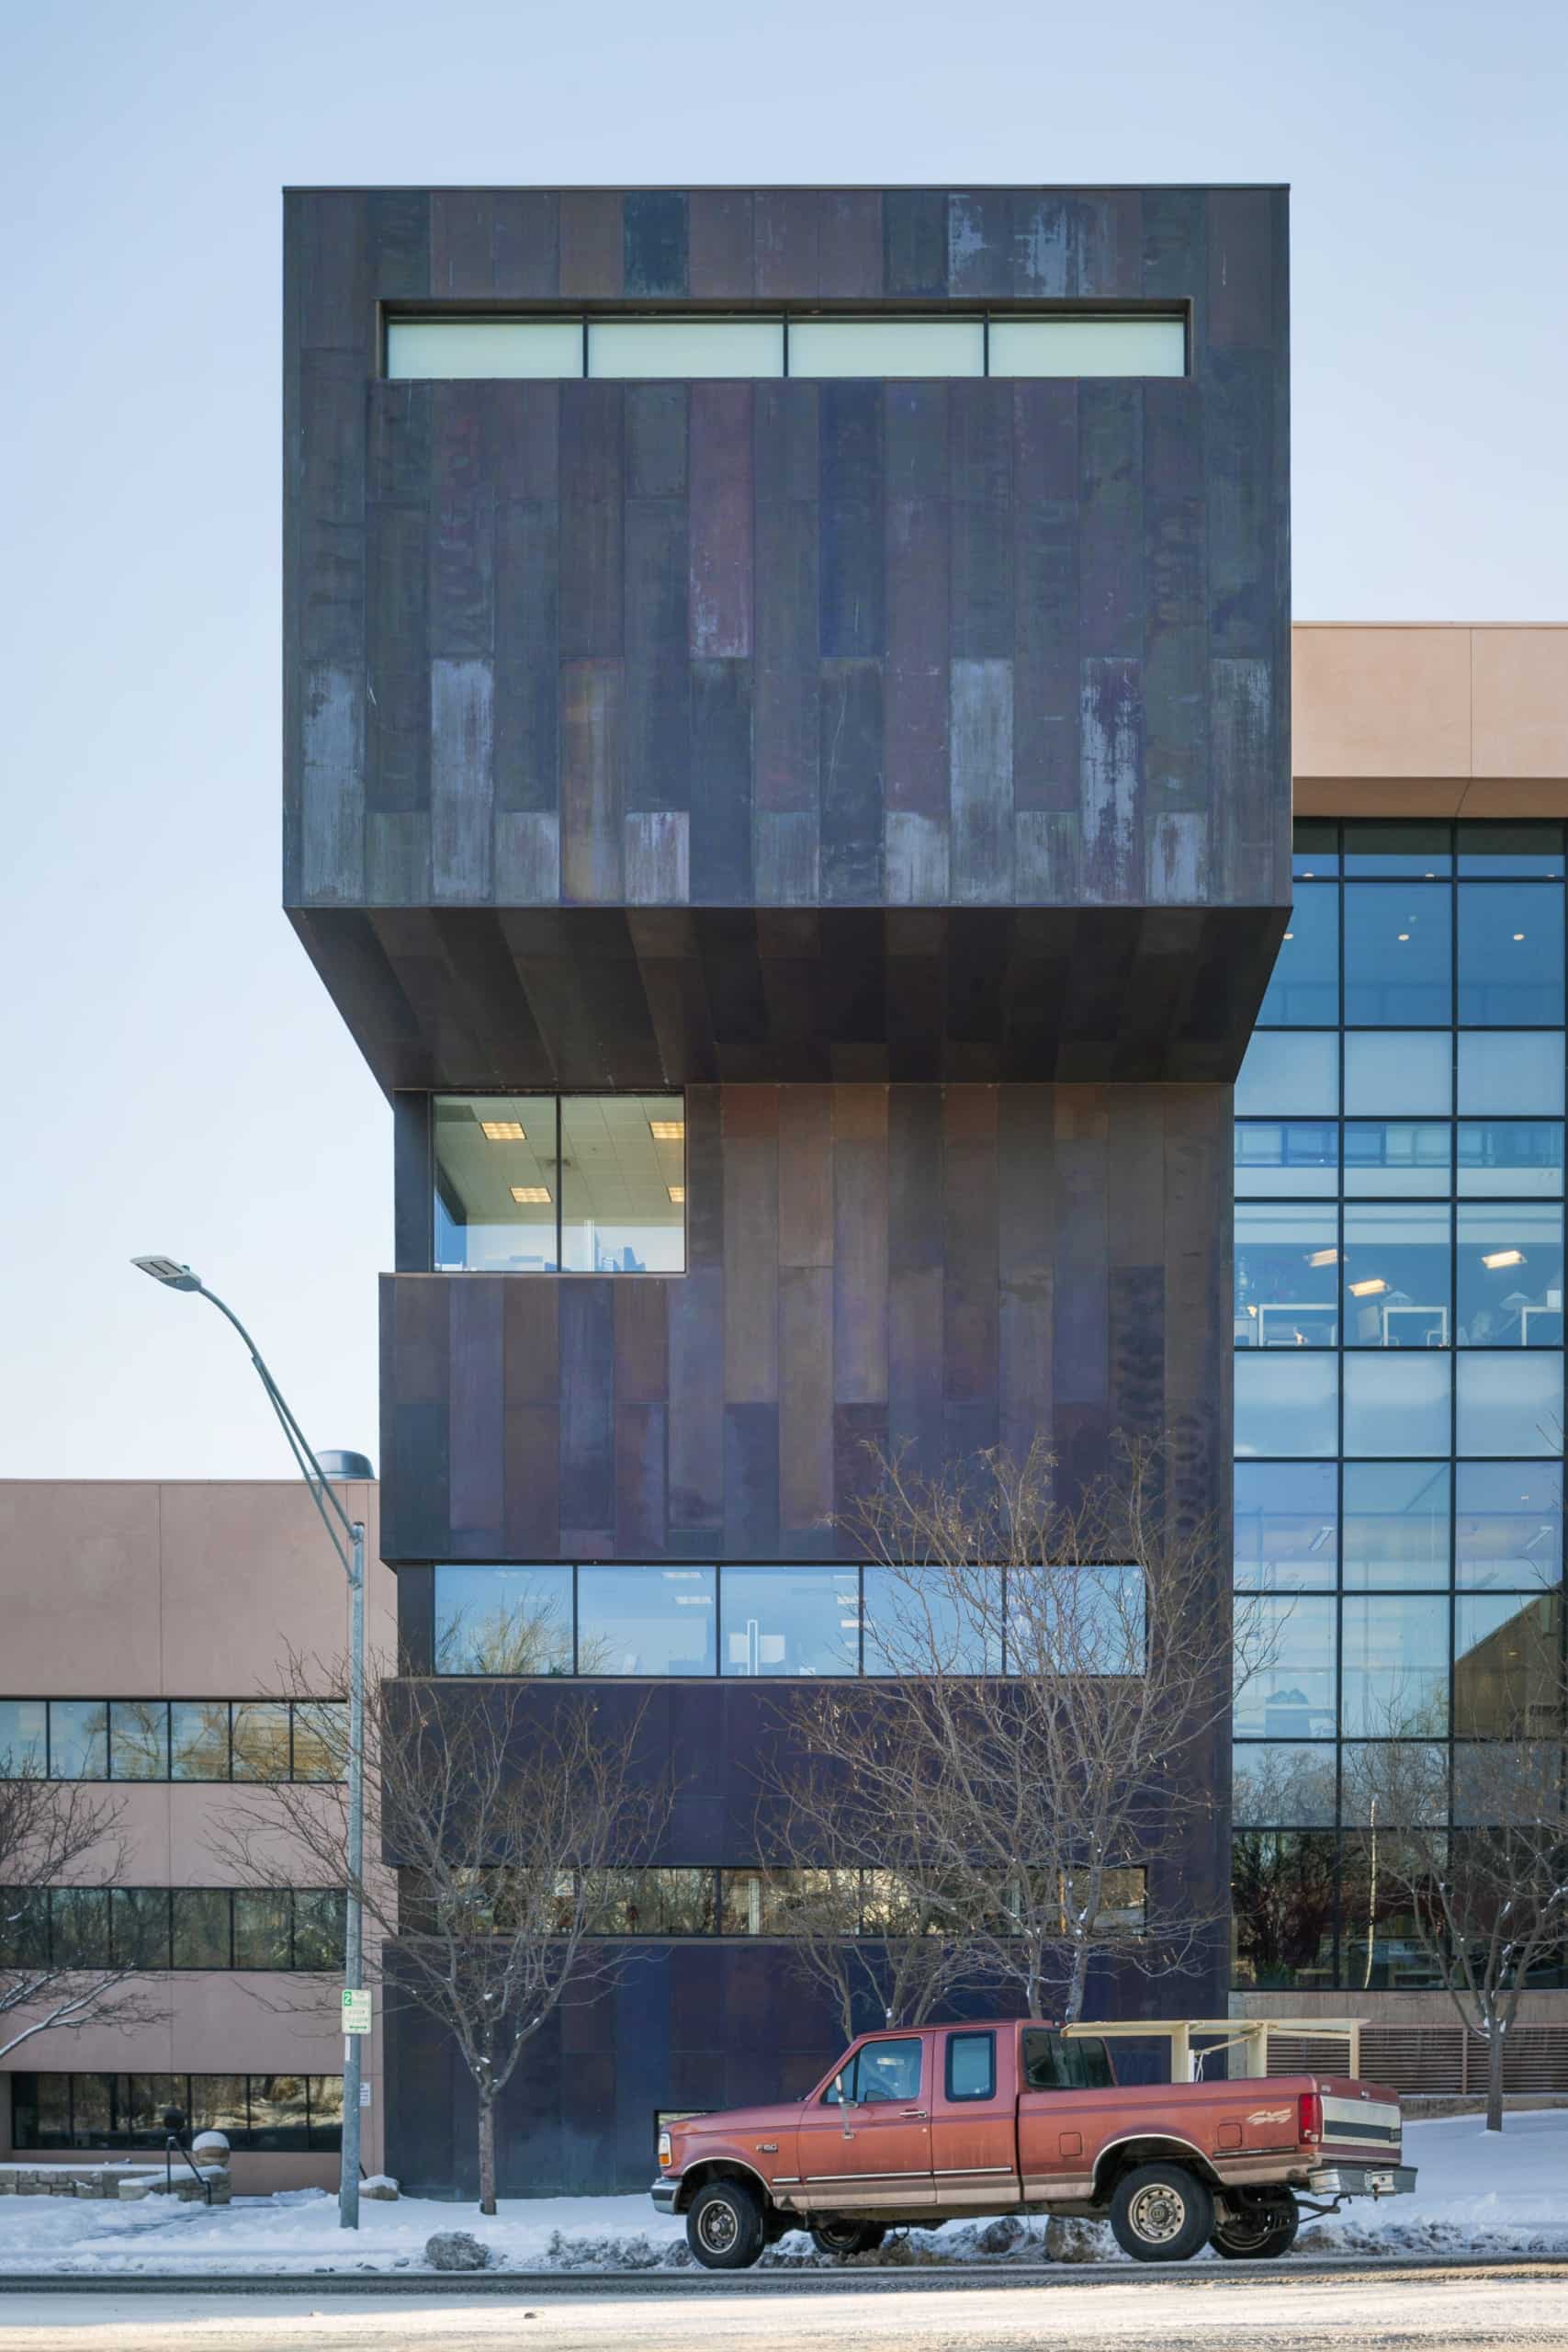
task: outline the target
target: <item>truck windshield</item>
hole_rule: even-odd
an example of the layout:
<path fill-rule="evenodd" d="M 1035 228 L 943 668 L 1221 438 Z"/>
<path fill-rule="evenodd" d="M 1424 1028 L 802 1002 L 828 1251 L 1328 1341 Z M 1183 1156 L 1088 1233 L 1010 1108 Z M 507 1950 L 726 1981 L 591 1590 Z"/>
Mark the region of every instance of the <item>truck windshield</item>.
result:
<path fill-rule="evenodd" d="M 1025 2088 L 1036 2091 L 1094 2089 L 1111 2086 L 1114 2079 L 1104 2042 L 1097 2038 L 1065 2038 L 1043 2030 L 1030 2030 L 1022 2035 L 1022 2062 Z"/>

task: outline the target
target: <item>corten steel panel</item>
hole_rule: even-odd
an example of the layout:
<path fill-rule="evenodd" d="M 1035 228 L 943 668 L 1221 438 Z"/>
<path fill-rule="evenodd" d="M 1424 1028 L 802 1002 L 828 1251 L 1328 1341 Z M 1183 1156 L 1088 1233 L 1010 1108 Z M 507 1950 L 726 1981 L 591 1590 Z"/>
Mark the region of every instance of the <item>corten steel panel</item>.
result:
<path fill-rule="evenodd" d="M 1228 1285 L 1230 1091 L 1223 1086 L 864 1084 L 699 1087 L 687 1092 L 689 1270 L 683 1276 L 522 1277 L 401 1272 L 383 1278 L 382 1552 L 389 1560 L 696 1556 L 764 1559 L 853 1555 L 844 1509 L 866 1471 L 865 1441 L 911 1445 L 931 1469 L 1002 1441 L 1021 1452 L 1038 1432 L 1078 1476 L 1110 1465 L 1118 1430 L 1169 1439 L 1178 1487 L 1193 1514 L 1224 1510 L 1230 1451 L 1230 1362 L 1223 1305 Z M 418 1234 L 419 1196 L 402 1206 L 400 1231 Z M 407 1181 L 422 1187 L 423 1158 L 409 1153 Z"/>
<path fill-rule="evenodd" d="M 1112 914 L 1169 912 L 1167 964 L 1191 981 L 1213 958 L 1208 918 L 1227 917 L 1228 1008 L 1207 1070 L 1168 1050 L 1144 1075 L 1233 1075 L 1287 899 L 1289 766 L 1287 203 L 1281 188 L 293 191 L 286 201 L 285 901 L 383 1084 L 423 1084 L 395 1040 L 422 1027 L 434 1083 L 466 1083 L 457 1065 L 475 1029 L 468 987 L 423 934 L 378 920 L 398 909 L 487 913 L 690 909 L 697 922 L 647 998 L 668 1076 L 838 1076 L 822 1054 L 865 1045 L 857 1001 L 818 988 L 808 1023 L 766 1020 L 773 1066 L 741 1072 L 723 1059 L 683 968 L 711 911 L 748 909 L 1032 910 L 1052 957 L 1124 956 Z M 1191 371 L 1181 380 L 392 383 L 378 376 L 381 319 L 400 305 L 1015 306 L 1051 301 L 1180 305 L 1190 316 Z M 567 1068 L 571 988 L 532 1007 L 544 1052 Z M 576 914 L 550 951 L 583 984 L 601 944 Z M 1081 998 L 1046 1020 L 1090 1054 L 1101 1039 Z M 942 1027 L 937 993 L 907 1009 L 909 1033 Z M 838 958 L 816 938 L 800 951 L 804 967 Z"/>

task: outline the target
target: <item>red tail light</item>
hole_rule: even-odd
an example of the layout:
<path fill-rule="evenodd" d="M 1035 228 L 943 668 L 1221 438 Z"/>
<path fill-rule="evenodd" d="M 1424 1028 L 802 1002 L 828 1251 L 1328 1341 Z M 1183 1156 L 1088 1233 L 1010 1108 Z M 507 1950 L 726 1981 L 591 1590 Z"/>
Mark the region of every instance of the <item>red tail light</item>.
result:
<path fill-rule="evenodd" d="M 1323 2112 L 1321 2097 L 1316 2091 L 1301 2093 L 1298 2101 L 1298 2134 L 1301 2142 L 1309 2144 L 1319 2143 L 1322 2136 Z"/>

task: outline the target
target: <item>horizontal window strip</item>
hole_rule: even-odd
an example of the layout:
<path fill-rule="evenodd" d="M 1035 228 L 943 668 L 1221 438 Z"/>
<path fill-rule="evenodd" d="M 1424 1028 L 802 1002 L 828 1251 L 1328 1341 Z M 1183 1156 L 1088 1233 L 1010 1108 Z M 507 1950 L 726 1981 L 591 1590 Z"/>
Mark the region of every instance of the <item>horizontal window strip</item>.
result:
<path fill-rule="evenodd" d="M 1092 314 L 1077 311 L 988 314 L 952 311 L 943 314 L 882 312 L 862 316 L 500 315 L 421 315 L 389 319 L 386 333 L 386 376 L 392 380 L 596 379 L 682 380 L 802 378 L 874 379 L 1168 378 L 1184 376 L 1188 367 L 1186 319 L 1178 312 Z"/>
<path fill-rule="evenodd" d="M 343 2094 L 342 2076 L 280 2074 L 114 2074 L 19 2072 L 12 2075 L 12 2146 L 20 2153 L 62 2150 L 164 2150 L 169 2129 L 163 2117 L 175 2108 L 184 2119 L 183 2138 L 206 2131 L 222 2132 L 236 2153 L 332 2152 L 341 2149 Z"/>
<path fill-rule="evenodd" d="M 0 1698 L 0 1780 L 32 1778 L 83 1781 L 322 1782 L 341 1781 L 346 1749 L 347 1706 L 340 1700 L 51 1698 Z"/>
<path fill-rule="evenodd" d="M 0 1887 L 0 1970 L 23 1974 L 30 1971 L 132 1971 L 138 1973 L 243 1972 L 339 1972 L 344 1963 L 345 1897 L 343 1889 L 270 1887 L 149 1887 L 117 1885 Z"/>

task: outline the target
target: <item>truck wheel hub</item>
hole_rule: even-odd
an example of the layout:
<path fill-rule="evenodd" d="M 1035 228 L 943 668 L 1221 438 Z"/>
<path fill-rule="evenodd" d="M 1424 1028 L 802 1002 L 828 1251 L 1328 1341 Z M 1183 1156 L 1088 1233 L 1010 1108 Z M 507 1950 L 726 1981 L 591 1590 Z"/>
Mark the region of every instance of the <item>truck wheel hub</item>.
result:
<path fill-rule="evenodd" d="M 727 2203 L 716 2200 L 705 2208 L 699 2219 L 699 2233 L 705 2246 L 713 2253 L 728 2252 L 735 2244 L 738 2233 L 737 2218 L 733 2208 Z"/>
<path fill-rule="evenodd" d="M 1159 2183 L 1142 2189 L 1132 2200 L 1128 2218 L 1139 2237 L 1148 2244 L 1163 2244 L 1176 2237 L 1183 2227 L 1186 2218 L 1186 2204 L 1177 2192 L 1168 2187 Z"/>

